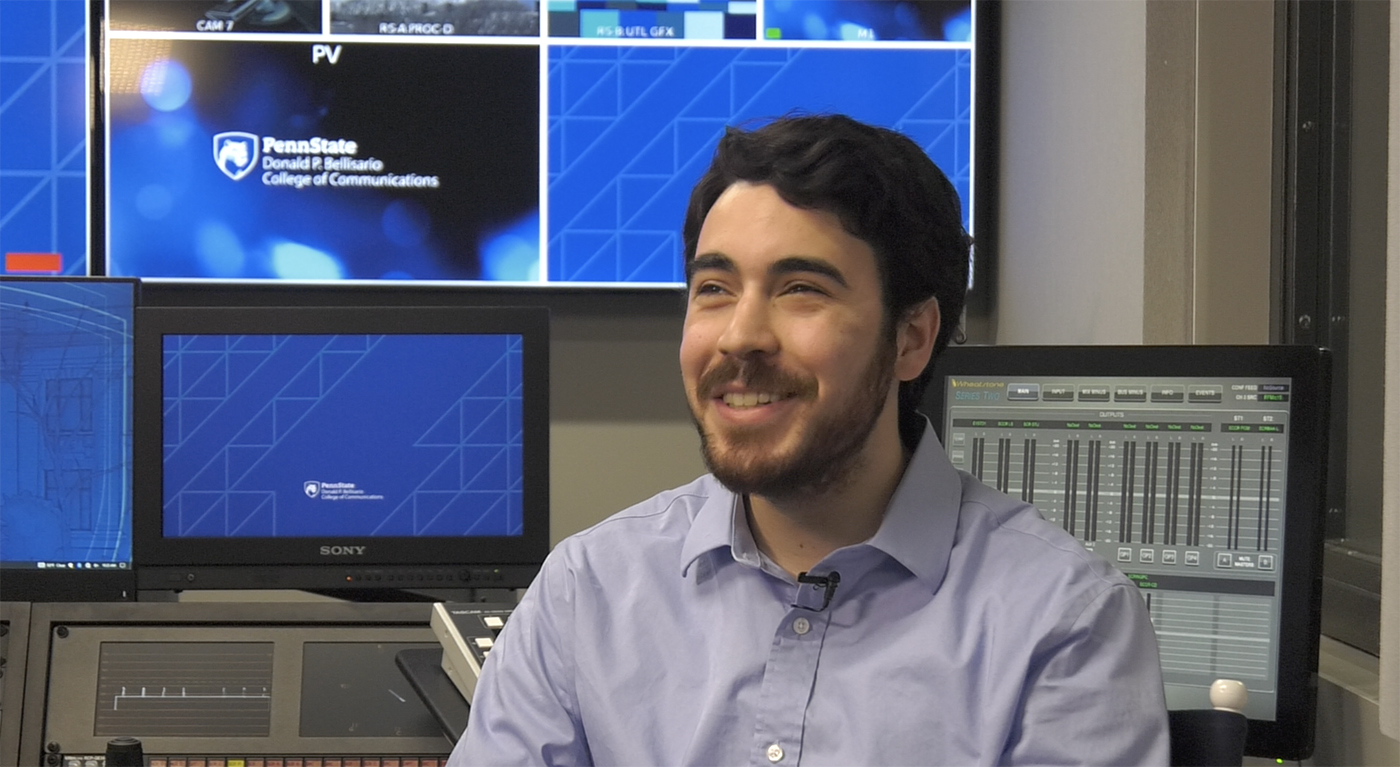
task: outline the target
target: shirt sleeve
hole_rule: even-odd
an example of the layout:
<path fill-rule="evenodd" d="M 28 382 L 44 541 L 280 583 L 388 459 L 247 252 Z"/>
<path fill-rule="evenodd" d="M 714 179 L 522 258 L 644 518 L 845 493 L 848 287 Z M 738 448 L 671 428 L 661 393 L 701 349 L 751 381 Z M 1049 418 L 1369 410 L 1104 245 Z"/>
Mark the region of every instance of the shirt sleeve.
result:
<path fill-rule="evenodd" d="M 1090 603 L 1070 626 L 1042 648 L 1030 671 L 1015 732 L 1001 761 L 1006 764 L 1043 765 L 1167 765 L 1169 761 L 1169 728 L 1155 632 L 1136 588 L 1126 584 L 1110 586 Z"/>
<path fill-rule="evenodd" d="M 514 609 L 488 659 L 474 693 L 467 729 L 451 754 L 446 767 L 467 767 L 471 765 L 590 765 L 592 761 L 577 710 L 577 698 L 575 694 L 572 650 L 573 582 L 558 550 L 549 558 L 519 606 Z"/>

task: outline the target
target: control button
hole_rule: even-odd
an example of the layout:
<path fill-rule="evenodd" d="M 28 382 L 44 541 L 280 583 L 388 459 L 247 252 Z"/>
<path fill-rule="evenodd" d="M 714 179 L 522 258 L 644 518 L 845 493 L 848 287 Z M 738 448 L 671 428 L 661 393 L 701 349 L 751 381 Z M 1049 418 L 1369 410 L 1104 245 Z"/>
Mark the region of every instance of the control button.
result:
<path fill-rule="evenodd" d="M 1153 563 L 1155 558 L 1155 551 L 1151 549 L 1141 549 L 1139 553 L 1139 562 L 1144 563 Z"/>
<path fill-rule="evenodd" d="M 1110 398 L 1110 389 L 1106 386 L 1080 386 L 1078 394 L 1079 401 L 1094 402 L 1107 402 Z"/>
<path fill-rule="evenodd" d="M 1232 567 L 1233 563 L 1232 555 L 1228 552 L 1217 552 L 1216 557 L 1216 565 L 1217 569 L 1227 569 Z"/>
<path fill-rule="evenodd" d="M 1151 399 L 1153 402 L 1176 403 L 1184 402 L 1185 398 L 1185 387 L 1180 385 L 1154 385 L 1151 390 Z"/>
<path fill-rule="evenodd" d="M 1040 384 L 1029 384 L 1013 383 L 1008 385 L 1006 398 L 1010 401 L 1034 401 L 1039 399 L 1040 395 Z"/>
<path fill-rule="evenodd" d="M 1047 385 L 1043 388 L 1042 395 L 1042 399 L 1047 402 L 1056 401 L 1073 401 L 1075 394 L 1075 386 L 1071 385 Z"/>
<path fill-rule="evenodd" d="M 1177 562 L 1177 550 L 1163 550 L 1161 560 L 1163 564 L 1175 565 Z"/>
<path fill-rule="evenodd" d="M 783 749 L 776 743 L 769 746 L 766 752 L 766 756 L 771 763 L 775 763 L 779 762 L 783 759 L 784 755 Z"/>
<path fill-rule="evenodd" d="M 800 636 L 805 635 L 811 630 L 811 625 L 809 620 L 804 617 L 799 617 L 792 622 L 793 631 Z"/>
<path fill-rule="evenodd" d="M 1188 388 L 1188 398 L 1191 403 L 1221 403 L 1223 400 L 1223 387 L 1216 385 L 1193 385 Z"/>
<path fill-rule="evenodd" d="M 965 445 L 966 441 L 966 432 L 955 432 L 952 441 L 954 445 L 959 446 Z"/>
<path fill-rule="evenodd" d="M 501 629 L 504 625 L 504 620 L 499 616 L 483 616 L 483 622 L 487 628 L 494 629 Z"/>
<path fill-rule="evenodd" d="M 1261 570 L 1274 570 L 1274 555 L 1270 554 L 1260 554 L 1258 557 L 1258 568 Z"/>
<path fill-rule="evenodd" d="M 1120 562 L 1132 562 L 1132 549 L 1128 547 L 1120 547 L 1117 551 L 1117 560 Z"/>
<path fill-rule="evenodd" d="M 494 644 L 492 637 L 475 637 L 475 643 L 479 648 L 487 650 L 491 649 Z"/>
<path fill-rule="evenodd" d="M 1147 391 L 1145 387 L 1139 386 L 1121 386 L 1114 389 L 1114 400 L 1120 402 L 1145 402 L 1147 398 Z"/>
<path fill-rule="evenodd" d="M 1200 551 L 1187 551 L 1184 555 L 1184 561 L 1187 566 L 1198 566 L 1200 563 Z"/>

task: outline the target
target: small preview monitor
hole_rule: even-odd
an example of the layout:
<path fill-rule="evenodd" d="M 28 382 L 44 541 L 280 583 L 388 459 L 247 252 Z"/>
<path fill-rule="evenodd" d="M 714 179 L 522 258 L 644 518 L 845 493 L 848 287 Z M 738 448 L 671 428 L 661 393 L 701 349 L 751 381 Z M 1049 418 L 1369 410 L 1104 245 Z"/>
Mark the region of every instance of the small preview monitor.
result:
<path fill-rule="evenodd" d="M 0 571 L 0 597 L 7 601 L 106 601 L 134 597 L 132 530 L 132 462 L 133 320 L 137 289 L 135 280 L 0 277 Z"/>
<path fill-rule="evenodd" d="M 953 465 L 1001 491 L 1035 505 L 1043 515 L 1114 565 L 1138 586 L 1157 633 L 1168 706 L 1173 709 L 1210 709 L 1209 687 L 1217 679 L 1239 679 L 1249 692 L 1247 754 L 1299 760 L 1311 754 L 1315 718 L 1324 488 L 1326 480 L 1329 353 L 1311 346 L 1064 347 L 952 347 L 938 361 L 924 402 Z"/>
<path fill-rule="evenodd" d="M 136 358 L 138 443 L 137 552 L 149 566 L 138 573 L 142 590 L 285 588 L 317 590 L 511 588 L 528 585 L 548 549 L 548 313 L 545 309 L 417 307 L 147 308 L 140 311 Z"/>

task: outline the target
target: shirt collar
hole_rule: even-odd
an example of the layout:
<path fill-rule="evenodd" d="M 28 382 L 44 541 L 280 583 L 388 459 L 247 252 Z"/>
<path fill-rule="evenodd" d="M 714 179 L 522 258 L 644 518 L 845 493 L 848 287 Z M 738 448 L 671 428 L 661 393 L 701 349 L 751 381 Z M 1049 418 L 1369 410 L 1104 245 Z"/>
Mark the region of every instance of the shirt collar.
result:
<path fill-rule="evenodd" d="M 961 479 L 948 459 L 931 426 L 926 421 L 924 433 L 908 464 L 877 532 L 865 545 L 878 549 L 902 565 L 932 591 L 936 591 L 944 577 L 954 541 L 961 502 Z M 682 548 L 681 573 L 684 578 L 700 555 L 727 546 L 735 560 L 754 567 L 761 567 L 761 558 L 747 523 L 740 498 L 712 477 L 706 477 L 712 488 L 695 517 Z"/>
<path fill-rule="evenodd" d="M 948 459 L 931 425 L 926 423 L 923 435 L 890 502 L 880 528 L 866 544 L 882 551 L 905 567 L 932 592 L 937 590 L 944 577 L 955 539 L 962 495 L 962 480 Z"/>
<path fill-rule="evenodd" d="M 681 573 L 683 577 L 687 575 L 690 568 L 701 555 L 722 547 L 729 547 L 736 560 L 758 566 L 759 561 L 757 548 L 742 512 L 742 505 L 739 496 L 721 485 L 712 475 L 704 479 L 710 486 L 705 501 L 698 510 L 684 541 L 681 558 Z"/>

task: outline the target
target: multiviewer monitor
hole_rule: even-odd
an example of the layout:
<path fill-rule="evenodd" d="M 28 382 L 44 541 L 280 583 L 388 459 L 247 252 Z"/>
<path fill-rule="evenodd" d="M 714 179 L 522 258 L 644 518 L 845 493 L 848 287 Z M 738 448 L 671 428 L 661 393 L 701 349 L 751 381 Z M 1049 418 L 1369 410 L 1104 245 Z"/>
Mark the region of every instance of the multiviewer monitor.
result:
<path fill-rule="evenodd" d="M 1036 505 L 1043 515 L 1112 563 L 1138 585 L 1157 632 L 1168 704 L 1173 709 L 1210 708 L 1208 688 L 1218 678 L 1240 679 L 1248 687 L 1248 754 L 1296 760 L 1312 753 L 1320 600 L 1322 509 L 1326 476 L 1329 354 L 1311 347 L 1090 347 L 952 347 L 938 360 L 925 403 L 954 465 L 1002 491 Z"/>
<path fill-rule="evenodd" d="M 136 368 L 138 586 L 143 590 L 255 588 L 293 588 L 314 590 L 512 588 L 528 585 L 548 549 L 548 312 L 544 309 L 427 307 L 316 307 L 312 308 L 142 308 L 138 313 Z"/>
<path fill-rule="evenodd" d="M 800 111 L 842 113 L 907 132 L 941 167 L 959 192 L 972 227 L 974 159 L 974 47 L 983 30 L 983 7 L 970 0 L 678 0 L 102 0 L 93 3 L 92 39 L 100 42 L 91 173 L 94 213 L 91 251 L 95 272 L 147 278 L 324 281 L 479 281 L 528 286 L 678 286 L 683 280 L 679 232 L 689 191 L 706 167 L 725 127 Z"/>
<path fill-rule="evenodd" d="M 133 316 L 137 285 L 132 280 L 0 278 L 0 597 L 7 601 L 106 601 L 132 598 L 132 364 Z"/>

